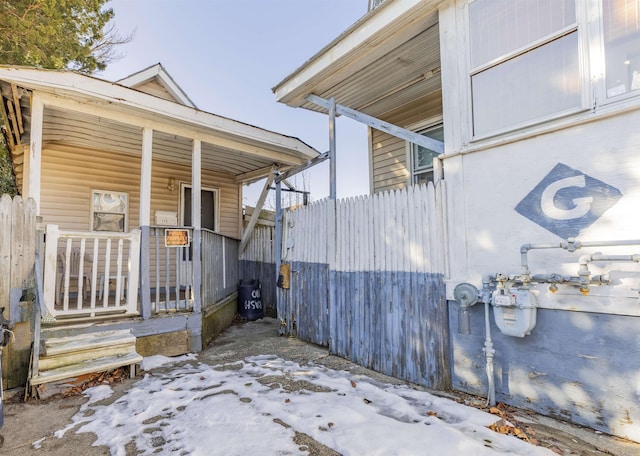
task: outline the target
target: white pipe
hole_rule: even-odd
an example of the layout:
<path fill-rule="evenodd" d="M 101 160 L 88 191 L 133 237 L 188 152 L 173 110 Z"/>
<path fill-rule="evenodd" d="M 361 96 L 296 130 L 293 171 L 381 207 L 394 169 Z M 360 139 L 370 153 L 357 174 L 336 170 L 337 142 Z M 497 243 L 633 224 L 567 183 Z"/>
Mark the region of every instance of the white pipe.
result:
<path fill-rule="evenodd" d="M 493 275 L 487 275 L 483 277 L 483 287 L 480 293 L 480 299 L 484 304 L 485 330 L 485 342 L 483 350 L 485 354 L 486 362 L 485 368 L 488 382 L 488 390 L 487 401 L 490 406 L 495 406 L 496 402 L 495 397 L 494 365 L 493 361 L 495 352 L 491 338 L 490 321 L 490 312 L 489 310 L 491 302 L 491 282 L 497 278 Z"/>
<path fill-rule="evenodd" d="M 495 397 L 494 365 L 493 360 L 495 352 L 492 342 L 490 332 L 489 308 L 490 304 L 487 300 L 485 303 L 485 343 L 483 351 L 484 351 L 486 359 L 486 371 L 488 382 L 488 398 L 487 398 L 489 406 L 495 406 L 496 402 Z"/>
<path fill-rule="evenodd" d="M 573 252 L 584 247 L 599 247 L 622 246 L 640 245 L 640 239 L 626 240 L 602 241 L 577 241 L 573 238 L 570 238 L 560 243 L 536 244 L 527 243 L 522 245 L 520 249 L 521 257 L 521 281 L 526 284 L 531 281 L 530 272 L 528 265 L 528 261 L 527 254 L 529 250 L 540 249 L 546 249 L 561 248 L 570 252 Z M 622 261 L 637 261 L 635 260 L 619 260 Z"/>
<path fill-rule="evenodd" d="M 584 255 L 579 258 L 579 268 L 578 273 L 580 277 L 581 292 L 586 295 L 589 291 L 589 285 L 592 281 L 591 274 L 588 264 L 591 262 L 640 262 L 640 254 L 624 255 L 604 255 L 600 253 L 595 253 L 593 254 Z"/>

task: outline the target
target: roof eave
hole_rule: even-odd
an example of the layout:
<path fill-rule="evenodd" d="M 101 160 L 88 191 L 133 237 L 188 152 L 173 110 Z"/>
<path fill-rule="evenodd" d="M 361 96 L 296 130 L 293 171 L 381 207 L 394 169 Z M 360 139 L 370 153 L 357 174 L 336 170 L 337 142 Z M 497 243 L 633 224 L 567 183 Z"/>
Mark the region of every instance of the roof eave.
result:
<path fill-rule="evenodd" d="M 206 128 L 222 133 L 256 141 L 302 155 L 301 161 L 318 156 L 319 152 L 299 139 L 186 106 L 132 89 L 121 85 L 76 72 L 5 66 L 0 65 L 0 79 L 16 83 L 30 89 L 37 89 L 59 93 L 63 91 L 81 96 L 148 112 L 192 125 L 197 128 Z"/>
<path fill-rule="evenodd" d="M 337 84 L 382 56 L 397 44 L 406 40 L 408 35 L 414 34 L 424 29 L 423 20 L 435 11 L 441 0 L 391 0 L 385 2 L 367 14 L 283 80 L 272 89 L 277 101 L 292 107 L 300 107 L 305 104 L 307 95 L 320 92 L 317 88 L 320 83 L 326 86 L 329 78 Z"/>

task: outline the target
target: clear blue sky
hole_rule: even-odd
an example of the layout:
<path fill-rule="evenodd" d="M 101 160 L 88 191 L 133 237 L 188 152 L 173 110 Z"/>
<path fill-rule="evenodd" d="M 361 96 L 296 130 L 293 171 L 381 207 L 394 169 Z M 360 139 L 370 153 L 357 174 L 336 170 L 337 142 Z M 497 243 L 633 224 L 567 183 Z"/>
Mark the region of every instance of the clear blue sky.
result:
<path fill-rule="evenodd" d="M 328 116 L 288 107 L 276 101 L 271 89 L 367 12 L 367 0 L 113 0 L 107 5 L 114 9 L 116 27 L 123 36 L 135 30 L 135 40 L 118 48 L 122 58 L 108 66 L 107 70 L 96 76 L 111 80 L 116 80 L 160 62 L 200 109 L 299 138 L 321 152 L 328 150 Z M 337 197 L 366 194 L 370 190 L 365 126 L 340 117 L 337 122 Z M 314 200 L 329 196 L 329 168 L 326 162 L 307 173 L 307 184 Z M 245 203 L 252 204 L 257 198 L 255 186 L 245 193 Z M 304 185 L 299 179 L 297 185 Z"/>

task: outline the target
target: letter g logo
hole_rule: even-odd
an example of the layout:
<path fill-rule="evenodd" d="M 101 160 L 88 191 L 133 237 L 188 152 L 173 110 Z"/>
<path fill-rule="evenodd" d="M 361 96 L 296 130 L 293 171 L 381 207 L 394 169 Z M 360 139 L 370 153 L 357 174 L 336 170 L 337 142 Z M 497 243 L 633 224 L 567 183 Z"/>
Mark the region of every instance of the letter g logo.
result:
<path fill-rule="evenodd" d="M 574 207 L 569 209 L 559 208 L 555 203 L 555 197 L 559 191 L 567 188 L 576 187 L 584 188 L 586 184 L 584 175 L 569 177 L 553 182 L 546 187 L 541 196 L 541 209 L 548 218 L 559 220 L 568 220 L 580 218 L 587 214 L 591 207 L 593 200 L 592 196 L 571 199 Z"/>

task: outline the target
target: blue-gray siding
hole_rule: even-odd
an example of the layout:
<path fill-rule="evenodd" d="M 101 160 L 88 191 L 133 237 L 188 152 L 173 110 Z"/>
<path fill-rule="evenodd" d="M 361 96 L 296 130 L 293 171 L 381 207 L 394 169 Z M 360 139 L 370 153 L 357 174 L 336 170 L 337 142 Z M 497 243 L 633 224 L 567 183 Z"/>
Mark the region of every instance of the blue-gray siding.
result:
<path fill-rule="evenodd" d="M 552 416 L 558 416 L 573 422 L 618 435 L 624 434 L 624 427 L 640 421 L 640 379 L 637 374 L 640 370 L 640 339 L 638 332 L 640 317 L 636 317 L 557 310 L 538 309 L 536 329 L 524 338 L 504 336 L 497 330 L 491 313 L 492 338 L 495 350 L 496 400 Z M 454 364 L 452 382 L 453 389 L 485 395 L 487 386 L 483 346 L 485 337 L 483 308 L 479 305 L 471 308 L 471 335 L 462 335 L 457 332 L 458 303 L 450 302 L 450 324 Z"/>

